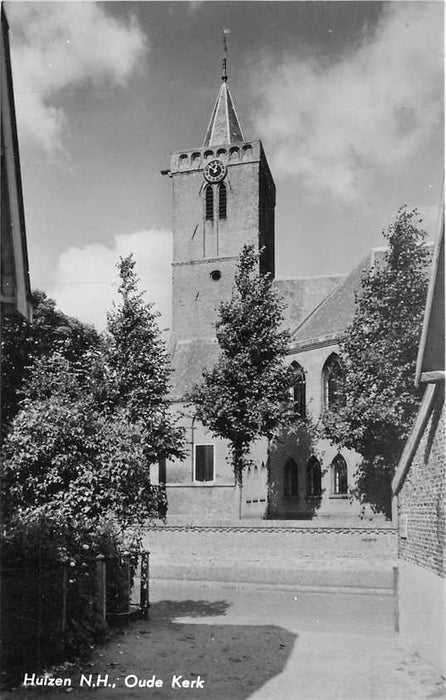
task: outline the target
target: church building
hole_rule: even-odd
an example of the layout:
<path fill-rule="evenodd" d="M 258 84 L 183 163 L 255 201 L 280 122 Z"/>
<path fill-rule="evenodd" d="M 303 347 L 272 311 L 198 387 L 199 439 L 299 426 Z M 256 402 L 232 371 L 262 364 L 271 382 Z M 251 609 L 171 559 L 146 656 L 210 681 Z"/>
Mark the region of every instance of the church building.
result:
<path fill-rule="evenodd" d="M 186 432 L 187 455 L 184 461 L 169 461 L 160 468 L 160 480 L 166 483 L 169 508 L 167 517 L 186 522 L 225 522 L 237 519 L 359 519 L 365 509 L 349 495 L 360 456 L 349 450 L 340 450 L 326 441 L 313 439 L 310 425 L 317 423 L 323 411 L 342 399 L 344 373 L 336 344 L 354 313 L 354 293 L 360 283 L 361 271 L 382 256 L 382 251 L 372 251 L 349 276 L 337 275 L 273 281 L 286 302 L 285 321 L 291 333 L 291 344 L 288 362 L 293 368 L 294 381 L 290 389 L 290 402 L 300 426 L 273 445 L 261 440 L 253 446 L 241 491 L 236 485 L 226 442 L 214 436 L 201 425 L 183 399 L 188 391 L 200 381 L 203 369 L 212 367 L 219 354 L 215 325 L 218 304 L 231 298 L 237 261 L 244 244 L 252 244 L 256 250 L 264 248 L 258 271 L 275 276 L 275 185 L 261 141 L 245 139 L 230 92 L 224 60 L 222 80 L 202 146 L 172 153 L 168 174 L 172 182 L 173 230 L 174 247 L 172 272 L 173 288 L 173 314 L 170 352 L 172 359 L 172 406 Z"/>

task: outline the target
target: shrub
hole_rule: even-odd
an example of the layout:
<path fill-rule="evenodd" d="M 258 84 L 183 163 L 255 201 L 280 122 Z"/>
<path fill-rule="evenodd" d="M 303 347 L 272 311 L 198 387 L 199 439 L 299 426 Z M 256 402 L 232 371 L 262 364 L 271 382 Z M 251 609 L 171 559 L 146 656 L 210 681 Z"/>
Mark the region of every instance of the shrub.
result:
<path fill-rule="evenodd" d="M 95 613 L 95 576 L 96 556 L 101 553 L 107 561 L 108 588 L 112 592 L 108 597 L 109 606 L 127 599 L 127 577 L 122 578 L 121 557 L 123 543 L 111 522 L 103 522 L 92 532 L 81 523 L 68 522 L 60 518 L 49 518 L 40 512 L 13 520 L 6 534 L 1 537 L 1 562 L 3 575 L 2 598 L 2 622 L 4 646 L 2 656 L 3 680 L 13 680 L 25 671 L 37 671 L 47 665 L 61 660 L 88 656 L 91 647 L 103 637 L 105 630 Z"/>

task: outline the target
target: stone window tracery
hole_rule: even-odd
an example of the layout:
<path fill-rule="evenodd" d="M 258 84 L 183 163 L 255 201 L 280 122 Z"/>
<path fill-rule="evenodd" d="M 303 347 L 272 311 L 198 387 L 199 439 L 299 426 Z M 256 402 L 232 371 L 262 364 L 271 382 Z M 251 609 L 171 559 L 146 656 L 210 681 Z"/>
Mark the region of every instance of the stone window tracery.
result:
<path fill-rule="evenodd" d="M 338 355 L 334 353 L 326 360 L 323 370 L 324 409 L 329 410 L 334 410 L 345 405 L 345 373 L 340 359 Z"/>
<path fill-rule="evenodd" d="M 348 486 L 347 465 L 342 455 L 338 454 L 331 463 L 332 481 L 332 493 L 335 495 L 346 495 L 348 492 Z"/>

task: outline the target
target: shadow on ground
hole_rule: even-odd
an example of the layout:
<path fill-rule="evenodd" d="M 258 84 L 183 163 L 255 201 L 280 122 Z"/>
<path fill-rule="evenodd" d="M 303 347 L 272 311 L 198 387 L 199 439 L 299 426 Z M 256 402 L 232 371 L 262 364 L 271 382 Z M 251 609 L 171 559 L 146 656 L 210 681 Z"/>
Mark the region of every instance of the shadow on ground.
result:
<path fill-rule="evenodd" d="M 198 618 L 202 617 L 219 616 L 225 615 L 231 604 L 223 600 L 214 601 L 196 600 L 162 600 L 150 605 L 150 621 L 156 625 L 165 625 L 174 624 L 177 618 L 190 617 Z"/>
<path fill-rule="evenodd" d="M 105 646 L 95 651 L 90 663 L 52 671 L 57 676 L 72 679 L 72 697 L 95 700 L 147 697 L 148 693 L 158 700 L 174 698 L 193 700 L 244 700 L 283 670 L 296 640 L 296 635 L 275 625 L 263 626 L 224 624 L 224 617 L 230 606 L 226 601 L 187 600 L 183 601 L 163 600 L 150 605 L 149 620 L 135 622 L 121 631 Z M 66 690 L 34 687 L 9 693 L 4 698 L 37 698 L 41 697 L 66 698 Z M 108 675 L 108 687 L 78 687 L 81 674 L 94 677 Z M 163 687 L 153 688 L 142 686 L 126 687 L 124 679 L 129 676 L 135 677 L 143 684 L 154 676 L 163 681 Z M 202 689 L 172 687 L 172 678 L 182 675 L 181 681 L 204 680 Z M 200 618 L 207 618 L 205 625 L 199 623 Z M 211 620 L 216 617 L 215 624 Z"/>

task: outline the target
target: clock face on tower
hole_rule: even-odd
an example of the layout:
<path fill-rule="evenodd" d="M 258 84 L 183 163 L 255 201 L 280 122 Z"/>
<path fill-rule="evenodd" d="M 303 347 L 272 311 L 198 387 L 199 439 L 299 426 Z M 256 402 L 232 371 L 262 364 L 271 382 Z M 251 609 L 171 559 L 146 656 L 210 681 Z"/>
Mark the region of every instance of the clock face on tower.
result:
<path fill-rule="evenodd" d="M 225 177 L 226 173 L 226 168 L 224 164 L 220 160 L 214 159 L 207 164 L 204 169 L 204 176 L 207 181 L 211 183 L 219 182 Z"/>

